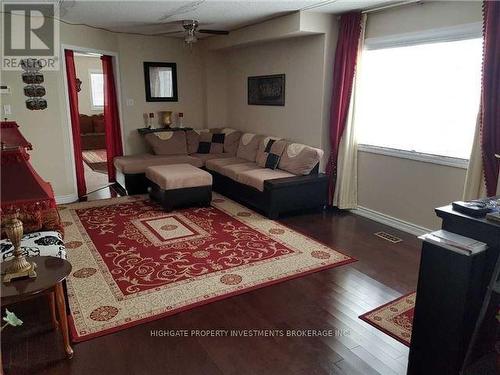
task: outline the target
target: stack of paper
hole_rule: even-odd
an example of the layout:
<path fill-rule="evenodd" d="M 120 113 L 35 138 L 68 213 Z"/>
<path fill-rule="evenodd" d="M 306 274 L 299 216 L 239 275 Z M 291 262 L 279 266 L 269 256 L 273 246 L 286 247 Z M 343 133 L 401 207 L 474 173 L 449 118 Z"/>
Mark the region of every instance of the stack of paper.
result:
<path fill-rule="evenodd" d="M 478 253 L 483 251 L 487 249 L 487 244 L 473 239 L 450 232 L 443 230 L 439 230 L 434 232 L 426 234 L 418 238 L 423 240 L 437 245 L 448 249 L 454 251 L 464 253 L 469 255 Z"/>

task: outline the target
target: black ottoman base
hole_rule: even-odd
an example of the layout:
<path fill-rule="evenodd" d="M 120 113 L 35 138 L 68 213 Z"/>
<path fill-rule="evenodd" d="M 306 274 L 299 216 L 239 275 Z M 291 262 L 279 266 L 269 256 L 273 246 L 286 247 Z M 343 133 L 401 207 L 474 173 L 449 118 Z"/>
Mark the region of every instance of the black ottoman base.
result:
<path fill-rule="evenodd" d="M 212 199 L 212 186 L 206 186 L 166 190 L 162 189 L 156 184 L 149 180 L 149 194 L 150 198 L 160 203 L 164 210 L 168 212 L 172 211 L 174 208 L 190 206 L 196 206 L 209 207 Z"/>

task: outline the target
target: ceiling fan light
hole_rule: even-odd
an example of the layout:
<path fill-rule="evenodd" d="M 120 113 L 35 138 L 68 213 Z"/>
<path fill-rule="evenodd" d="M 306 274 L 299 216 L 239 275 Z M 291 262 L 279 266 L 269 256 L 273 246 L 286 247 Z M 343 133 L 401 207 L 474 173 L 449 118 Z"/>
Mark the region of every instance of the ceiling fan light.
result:
<path fill-rule="evenodd" d="M 192 44 L 196 42 L 197 42 L 197 38 L 195 34 L 193 33 L 188 33 L 185 37 L 184 42 L 187 44 Z"/>

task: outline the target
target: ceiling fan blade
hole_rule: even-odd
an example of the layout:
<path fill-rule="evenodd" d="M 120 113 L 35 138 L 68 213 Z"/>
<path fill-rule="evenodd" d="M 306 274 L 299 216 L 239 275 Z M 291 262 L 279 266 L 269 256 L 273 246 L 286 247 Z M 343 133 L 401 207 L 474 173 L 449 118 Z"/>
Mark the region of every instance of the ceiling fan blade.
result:
<path fill-rule="evenodd" d="M 208 34 L 219 35 L 227 35 L 231 32 L 223 30 L 216 30 L 202 29 L 198 29 L 197 32 L 200 33 Z"/>
<path fill-rule="evenodd" d="M 177 26 L 181 28 L 182 28 L 182 21 L 173 21 L 169 22 L 160 22 L 140 23 L 130 23 L 126 25 L 128 26 L 141 27 L 147 27 L 166 26 Z"/>
<path fill-rule="evenodd" d="M 184 21 L 182 20 L 176 20 L 178 21 L 161 22 L 159 24 L 167 26 L 175 26 L 182 27 L 182 25 Z"/>
<path fill-rule="evenodd" d="M 157 36 L 170 35 L 180 34 L 184 34 L 186 32 L 183 30 L 177 30 L 179 31 L 174 31 L 160 32 L 152 34 L 149 35 L 153 36 Z"/>

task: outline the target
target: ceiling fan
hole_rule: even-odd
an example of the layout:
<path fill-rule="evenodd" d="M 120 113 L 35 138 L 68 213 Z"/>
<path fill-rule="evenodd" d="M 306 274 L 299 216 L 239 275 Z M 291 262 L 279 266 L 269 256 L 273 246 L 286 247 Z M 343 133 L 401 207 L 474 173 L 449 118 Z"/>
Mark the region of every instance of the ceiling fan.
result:
<path fill-rule="evenodd" d="M 202 29 L 198 29 L 200 23 L 196 20 L 181 20 L 179 21 L 164 23 L 162 25 L 177 25 L 183 27 L 184 31 L 180 29 L 172 31 L 159 33 L 154 35 L 162 35 L 177 34 L 181 32 L 185 32 L 184 38 L 184 42 L 189 45 L 194 44 L 197 40 L 196 34 L 199 33 L 217 35 L 228 35 L 229 31 L 222 30 Z"/>

